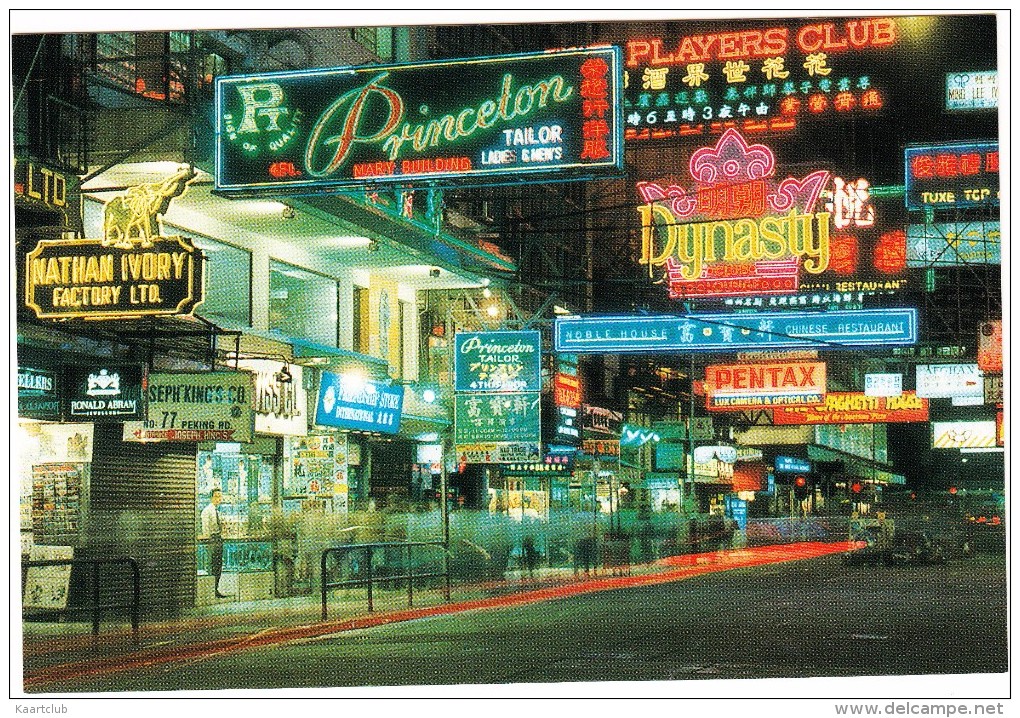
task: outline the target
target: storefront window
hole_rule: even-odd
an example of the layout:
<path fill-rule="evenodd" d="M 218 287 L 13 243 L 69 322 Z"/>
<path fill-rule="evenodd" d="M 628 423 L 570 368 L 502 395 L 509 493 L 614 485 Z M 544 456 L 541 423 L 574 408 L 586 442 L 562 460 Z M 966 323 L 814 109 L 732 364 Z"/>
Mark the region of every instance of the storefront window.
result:
<path fill-rule="evenodd" d="M 269 327 L 271 331 L 277 331 L 288 337 L 308 340 L 331 346 L 338 346 L 338 283 L 334 280 L 281 262 L 270 261 L 270 308 Z"/>
<path fill-rule="evenodd" d="M 251 326 L 251 256 L 250 252 L 208 238 L 191 235 L 193 242 L 203 253 L 205 260 L 205 300 L 196 310 L 198 314 L 213 321 L 220 320 L 235 326 Z"/>
<path fill-rule="evenodd" d="M 249 452 L 246 445 L 232 443 L 215 444 L 211 450 L 199 450 L 197 456 L 197 496 L 196 515 L 197 547 L 197 568 L 200 576 L 210 574 L 210 545 L 203 531 L 201 518 L 203 510 L 211 503 L 211 491 L 217 487 L 223 492 L 218 512 L 223 540 L 222 575 L 235 577 L 227 581 L 221 581 L 220 587 L 232 596 L 244 598 L 246 582 L 239 582 L 238 575 L 272 571 L 273 565 L 273 549 L 270 532 L 273 503 L 273 457 Z M 235 588 L 223 588 L 229 584 Z"/>

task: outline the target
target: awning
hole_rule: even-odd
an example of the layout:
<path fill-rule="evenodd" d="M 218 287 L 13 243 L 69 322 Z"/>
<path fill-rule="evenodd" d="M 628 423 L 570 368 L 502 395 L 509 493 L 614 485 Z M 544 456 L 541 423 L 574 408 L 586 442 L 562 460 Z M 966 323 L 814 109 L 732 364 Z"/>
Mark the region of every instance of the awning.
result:
<path fill-rule="evenodd" d="M 890 471 L 890 466 L 827 447 L 808 445 L 808 457 L 813 461 L 837 461 L 843 463 L 844 473 L 873 483 L 901 485 L 906 483 L 905 477 Z"/>

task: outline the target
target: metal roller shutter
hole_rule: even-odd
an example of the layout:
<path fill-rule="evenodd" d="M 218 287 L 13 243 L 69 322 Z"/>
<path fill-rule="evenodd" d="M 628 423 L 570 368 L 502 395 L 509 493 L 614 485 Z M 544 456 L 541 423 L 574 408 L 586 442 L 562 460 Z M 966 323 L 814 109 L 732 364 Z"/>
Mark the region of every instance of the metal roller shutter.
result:
<path fill-rule="evenodd" d="M 82 553 L 90 558 L 129 556 L 138 560 L 141 574 L 141 604 L 145 612 L 173 612 L 194 605 L 196 586 L 196 444 L 128 443 L 121 441 L 121 424 L 96 424 L 88 516 L 82 535 Z M 131 585 L 129 571 L 120 569 L 102 584 L 103 602 L 116 603 L 130 601 Z"/>

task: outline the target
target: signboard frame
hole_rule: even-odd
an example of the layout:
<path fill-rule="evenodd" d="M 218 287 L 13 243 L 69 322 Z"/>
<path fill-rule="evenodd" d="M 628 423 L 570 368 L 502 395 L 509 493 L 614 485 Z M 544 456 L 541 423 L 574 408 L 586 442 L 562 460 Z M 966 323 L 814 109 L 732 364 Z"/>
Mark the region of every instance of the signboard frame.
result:
<path fill-rule="evenodd" d="M 534 180 L 581 179 L 623 172 L 622 55 L 619 47 L 605 46 L 545 52 L 218 77 L 215 82 L 215 180 L 217 192 L 306 192 L 350 189 L 387 184 L 419 184 L 473 186 Z M 449 87 L 470 87 L 457 96 Z M 528 118 L 525 126 L 510 121 L 516 117 Z M 596 131 L 590 120 L 598 120 L 598 136 L 588 136 Z M 273 161 L 263 158 L 264 152 L 275 152 Z M 563 74 L 577 75 L 571 86 Z M 430 151 L 423 157 L 419 145 Z"/>

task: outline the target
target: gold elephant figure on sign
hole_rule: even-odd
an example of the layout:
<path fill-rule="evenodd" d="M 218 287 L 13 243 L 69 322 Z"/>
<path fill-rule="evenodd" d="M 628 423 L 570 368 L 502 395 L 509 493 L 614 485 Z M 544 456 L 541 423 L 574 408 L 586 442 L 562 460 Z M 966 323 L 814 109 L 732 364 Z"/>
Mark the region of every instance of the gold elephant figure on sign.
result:
<path fill-rule="evenodd" d="M 197 176 L 192 166 L 184 165 L 175 174 L 163 181 L 138 185 L 111 199 L 104 207 L 104 238 L 101 245 L 129 249 L 136 245 L 145 248 L 151 247 L 154 239 L 159 237 L 158 217 L 168 210 L 170 201 L 184 192 L 188 183 Z"/>

